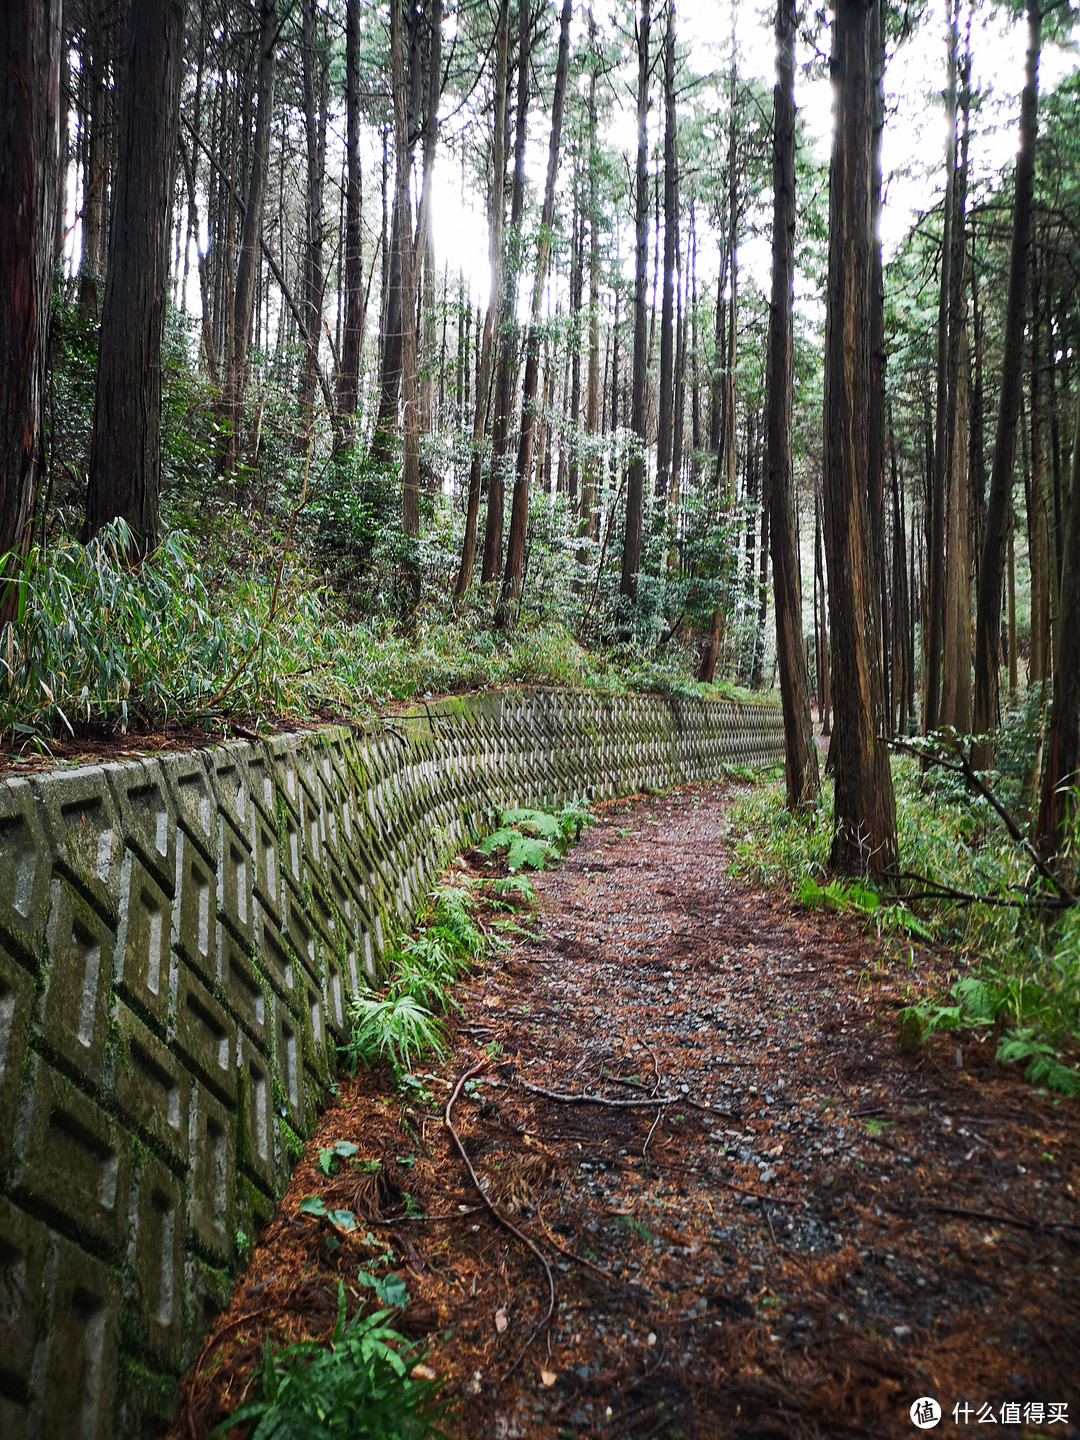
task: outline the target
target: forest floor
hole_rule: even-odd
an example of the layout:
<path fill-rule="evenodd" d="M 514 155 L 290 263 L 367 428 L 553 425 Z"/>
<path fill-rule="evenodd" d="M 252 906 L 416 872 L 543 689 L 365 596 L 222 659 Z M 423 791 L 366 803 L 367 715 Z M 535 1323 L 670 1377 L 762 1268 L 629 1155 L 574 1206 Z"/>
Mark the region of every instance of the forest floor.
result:
<path fill-rule="evenodd" d="M 405 1101 L 378 1076 L 344 1078 L 199 1363 L 185 1379 L 175 1440 L 199 1440 L 245 1397 L 267 1333 L 276 1342 L 331 1331 L 338 1283 L 372 1303 L 354 1279 L 383 1250 L 411 1296 L 395 1325 L 429 1345 L 426 1361 L 458 1405 L 450 1429 L 459 1440 L 566 1437 L 781 1437 L 792 1440 L 915 1434 L 908 1410 L 918 1396 L 936 1396 L 945 1411 L 938 1433 L 1080 1436 L 1080 1105 L 1039 1092 L 993 1061 L 994 1044 L 939 1036 L 911 1056 L 898 1048 L 897 1007 L 943 980 L 956 957 L 866 935 L 848 918 L 818 912 L 734 878 L 729 815 L 739 790 L 715 784 L 609 804 L 559 869 L 536 877 L 538 903 L 520 935 L 462 990 L 452 1058 L 421 1077 L 426 1090 Z M 363 1217 L 356 1235 L 342 1236 L 298 1208 L 309 1194 Z M 349 1140 L 372 1165 L 323 1174 L 318 1151 Z M 450 1120 L 498 1217 L 485 1206 L 453 1144 L 444 1113 L 453 1095 Z"/>

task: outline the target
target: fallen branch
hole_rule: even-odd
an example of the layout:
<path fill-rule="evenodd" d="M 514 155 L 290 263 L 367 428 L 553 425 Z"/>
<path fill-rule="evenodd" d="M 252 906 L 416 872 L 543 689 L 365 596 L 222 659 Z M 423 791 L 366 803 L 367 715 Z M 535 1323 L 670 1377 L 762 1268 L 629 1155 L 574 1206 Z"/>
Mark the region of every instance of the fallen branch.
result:
<path fill-rule="evenodd" d="M 1059 896 L 1035 898 L 1028 897 L 1018 898 L 980 894 L 961 890 L 917 873 L 919 872 L 897 872 L 890 877 L 896 881 L 907 881 L 920 884 L 929 888 L 920 892 L 896 892 L 898 899 L 904 902 L 929 899 L 946 899 L 958 904 L 978 904 L 1023 910 L 1069 909 L 1075 902 Z"/>
<path fill-rule="evenodd" d="M 1019 827 L 1004 805 L 992 792 L 973 766 L 958 736 L 951 734 L 944 738 L 957 763 L 950 763 L 942 754 L 927 747 L 915 746 L 899 739 L 889 741 L 891 748 L 904 751 L 930 763 L 962 776 L 969 788 L 986 800 L 1004 824 L 1011 838 L 1028 855 L 1035 867 L 1054 889 L 1067 907 L 1077 905 L 1077 898 L 1059 878 Z"/>
<path fill-rule="evenodd" d="M 710 1177 L 718 1183 L 739 1193 L 753 1197 L 766 1203 L 784 1205 L 790 1207 L 797 1207 L 803 1203 L 801 1200 L 765 1194 L 742 1186 L 737 1183 L 727 1179 L 714 1170 L 710 1170 Z"/>
<path fill-rule="evenodd" d="M 689 1108 L 717 1115 L 723 1118 L 734 1119 L 742 1118 L 738 1113 L 720 1108 L 707 1103 L 693 1100 L 686 1096 L 679 1097 L 682 1104 Z M 602 1077 L 610 1083 L 644 1091 L 647 1087 L 639 1081 L 623 1077 L 614 1076 L 604 1072 Z"/>
<path fill-rule="evenodd" d="M 445 1107 L 443 1118 L 447 1130 L 470 1179 L 487 1211 L 496 1222 L 521 1242 L 533 1255 L 542 1267 L 548 1285 L 549 1299 L 547 1311 L 525 1343 L 504 1378 L 508 1379 L 517 1369 L 530 1346 L 550 1323 L 554 1313 L 556 1300 L 554 1277 L 548 1260 L 534 1241 L 503 1214 L 490 1199 L 482 1187 L 460 1137 L 452 1122 L 452 1110 L 466 1083 L 487 1066 L 489 1060 L 485 1059 L 461 1075 L 458 1079 Z"/>

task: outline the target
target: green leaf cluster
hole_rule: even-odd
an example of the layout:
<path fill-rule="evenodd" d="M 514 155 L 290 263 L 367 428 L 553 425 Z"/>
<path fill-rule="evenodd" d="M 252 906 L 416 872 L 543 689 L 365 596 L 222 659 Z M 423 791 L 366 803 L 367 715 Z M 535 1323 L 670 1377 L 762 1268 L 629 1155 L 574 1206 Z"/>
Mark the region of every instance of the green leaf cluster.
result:
<path fill-rule="evenodd" d="M 383 1440 L 439 1440 L 447 1435 L 440 1425 L 449 1412 L 448 1402 L 440 1398 L 440 1381 L 413 1377 L 412 1371 L 422 1357 L 422 1350 L 409 1344 L 387 1322 L 392 1310 L 384 1308 L 364 1317 L 358 1312 L 347 1320 L 344 1286 L 339 1283 L 337 1320 L 329 1344 L 303 1340 L 276 1351 L 266 1342 L 262 1364 L 255 1377 L 258 1395 L 244 1404 L 212 1433 L 216 1438 L 242 1423 L 249 1424 L 251 1440 Z"/>

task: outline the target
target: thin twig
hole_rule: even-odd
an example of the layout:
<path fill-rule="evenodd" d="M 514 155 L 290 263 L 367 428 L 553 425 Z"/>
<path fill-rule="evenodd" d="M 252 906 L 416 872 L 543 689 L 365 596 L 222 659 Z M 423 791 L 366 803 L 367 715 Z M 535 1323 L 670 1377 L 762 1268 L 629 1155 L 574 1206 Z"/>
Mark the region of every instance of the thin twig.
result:
<path fill-rule="evenodd" d="M 452 1110 L 467 1081 L 486 1068 L 489 1062 L 486 1058 L 459 1077 L 445 1107 L 443 1118 L 448 1132 L 462 1162 L 484 1206 L 495 1221 L 526 1246 L 541 1265 L 548 1285 L 549 1302 L 547 1311 L 525 1343 L 504 1378 L 508 1379 L 515 1372 L 532 1343 L 550 1323 L 554 1313 L 556 1297 L 554 1278 L 549 1262 L 535 1242 L 496 1207 L 482 1187 L 460 1137 L 452 1122 Z"/>
<path fill-rule="evenodd" d="M 663 1114 L 663 1106 L 658 1106 L 656 1113 L 642 1149 L 642 1158 L 646 1157 L 649 1144 Z"/>

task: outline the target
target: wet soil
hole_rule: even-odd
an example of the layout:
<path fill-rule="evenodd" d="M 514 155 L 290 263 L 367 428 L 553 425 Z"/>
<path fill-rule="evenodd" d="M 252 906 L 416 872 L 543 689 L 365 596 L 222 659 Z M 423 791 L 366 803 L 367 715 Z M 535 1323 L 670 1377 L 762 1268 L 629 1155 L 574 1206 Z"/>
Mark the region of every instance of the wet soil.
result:
<path fill-rule="evenodd" d="M 791 1440 L 916 1434 L 908 1410 L 918 1396 L 936 1396 L 945 1413 L 939 1433 L 1080 1436 L 1080 1153 L 1077 1103 L 1040 1093 L 993 1060 L 995 1041 L 939 1037 L 912 1056 L 900 1052 L 896 1011 L 913 996 L 944 984 L 956 958 L 929 948 L 867 936 L 849 919 L 812 911 L 734 877 L 730 813 L 737 790 L 712 785 L 609 805 L 560 869 L 535 877 L 538 905 L 514 940 L 464 990 L 453 1055 L 402 1097 L 379 1075 L 344 1079 L 196 1368 L 186 1378 L 174 1440 L 200 1440 L 246 1396 L 263 1344 L 330 1332 L 340 1279 L 351 1305 L 375 1303 L 355 1278 L 384 1257 L 411 1295 L 396 1324 L 429 1347 L 425 1361 L 458 1403 L 452 1432 L 462 1440 L 566 1437 L 780 1437 Z M 299 1211 L 309 1194 L 361 1218 L 352 1235 Z M 329 1177 L 318 1167 L 318 1151 L 341 1140 L 360 1148 Z M 482 1195 L 454 1145 L 444 1112 L 449 1112 Z"/>

